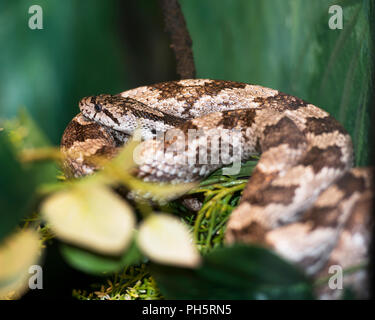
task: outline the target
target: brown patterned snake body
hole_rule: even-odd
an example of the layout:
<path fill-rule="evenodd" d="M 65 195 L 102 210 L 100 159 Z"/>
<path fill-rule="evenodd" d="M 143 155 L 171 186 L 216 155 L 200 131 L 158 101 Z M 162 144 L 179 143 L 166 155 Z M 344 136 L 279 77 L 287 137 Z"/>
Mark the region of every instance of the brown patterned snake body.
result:
<path fill-rule="evenodd" d="M 111 158 L 139 125 L 143 141 L 137 175 L 147 181 L 165 181 L 174 183 L 198 180 L 232 160 L 237 147 L 233 141 L 228 143 L 231 153 L 225 160 L 223 155 L 220 161 L 185 161 L 192 158 L 196 160 L 196 147 L 205 149 L 206 154 L 211 154 L 219 144 L 215 144 L 215 137 L 223 137 L 228 130 L 239 133 L 240 160 L 244 161 L 254 154 L 262 155 L 244 191 L 239 205 L 232 214 L 227 225 L 226 234 L 227 244 L 237 241 L 258 243 L 268 246 L 287 259 L 296 263 L 312 276 L 327 275 L 329 266 L 335 264 L 345 267 L 351 266 L 366 259 L 370 235 L 371 169 L 352 169 L 353 155 L 351 138 L 344 128 L 325 111 L 298 98 L 264 87 L 228 81 L 197 79 L 167 82 L 133 89 L 117 95 L 101 95 L 82 99 L 80 103 L 81 112 L 73 119 L 65 130 L 61 145 L 62 150 L 66 155 L 65 168 L 71 175 L 78 176 L 89 174 L 97 169 L 90 157 L 100 154 Z M 171 132 L 177 128 L 190 146 L 182 148 L 179 153 L 172 147 L 177 138 L 163 141 L 152 139 L 156 132 Z M 367 272 L 360 272 L 350 281 L 356 285 L 362 285 Z M 189 140 L 188 135 L 191 130 L 200 133 L 197 138 Z M 332 297 L 332 293 L 321 291 L 319 297 Z M 165 155 L 157 158 L 152 157 L 151 153 Z"/>

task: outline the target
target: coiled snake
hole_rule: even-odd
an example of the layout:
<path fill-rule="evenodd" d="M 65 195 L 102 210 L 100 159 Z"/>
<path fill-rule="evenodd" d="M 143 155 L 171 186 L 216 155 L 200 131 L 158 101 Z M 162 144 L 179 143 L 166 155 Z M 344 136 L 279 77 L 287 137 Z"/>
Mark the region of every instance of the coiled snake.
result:
<path fill-rule="evenodd" d="M 287 259 L 299 265 L 309 274 L 316 277 L 327 274 L 330 265 L 339 265 L 344 268 L 357 264 L 367 258 L 370 235 L 370 221 L 372 170 L 368 168 L 352 168 L 353 152 L 351 138 L 342 126 L 325 111 L 298 98 L 264 87 L 229 81 L 194 79 L 160 83 L 129 90 L 117 95 L 101 95 L 84 98 L 79 103 L 81 112 L 69 123 L 62 138 L 61 149 L 66 154 L 65 171 L 76 177 L 89 174 L 98 169 L 90 158 L 96 155 L 103 155 L 111 159 L 139 125 L 144 142 L 136 175 L 148 181 L 186 182 L 201 179 L 234 158 L 234 150 L 239 148 L 240 160 L 244 161 L 255 154 L 261 154 L 260 159 L 244 191 L 239 205 L 232 213 L 226 228 L 226 242 L 255 242 L 269 247 Z M 232 139 L 228 143 L 231 155 L 220 161 L 199 161 L 195 147 L 205 148 L 206 153 L 212 154 L 216 145 L 214 139 L 221 136 L 221 144 L 227 131 L 240 134 L 236 146 Z M 161 141 L 153 139 L 157 132 L 172 132 L 176 127 L 189 143 L 189 148 L 184 146 L 179 152 L 170 148 L 177 138 Z M 353 286 L 364 296 L 367 272 L 363 271 L 355 274 L 348 278 Z M 319 294 L 320 298 L 335 298 L 338 294 L 323 289 Z M 188 134 L 193 130 L 200 133 L 197 138 L 188 140 Z M 164 157 L 152 157 L 156 154 L 163 153 Z M 198 161 L 186 161 L 187 157 Z"/>

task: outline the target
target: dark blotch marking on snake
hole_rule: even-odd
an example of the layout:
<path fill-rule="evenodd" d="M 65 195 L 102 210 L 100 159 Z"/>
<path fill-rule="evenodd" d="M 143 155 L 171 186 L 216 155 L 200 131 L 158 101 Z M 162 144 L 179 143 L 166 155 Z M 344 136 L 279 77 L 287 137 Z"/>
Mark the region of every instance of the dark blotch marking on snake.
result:
<path fill-rule="evenodd" d="M 324 168 L 334 168 L 338 170 L 343 170 L 347 166 L 340 159 L 342 154 L 341 148 L 337 146 L 330 146 L 324 149 L 315 146 L 310 149 L 300 163 L 306 166 L 312 166 L 314 173 L 318 173 Z"/>
<path fill-rule="evenodd" d="M 222 119 L 218 122 L 218 126 L 222 125 L 224 128 L 228 129 L 232 129 L 238 127 L 247 128 L 251 127 L 254 123 L 254 121 L 256 114 L 256 110 L 254 109 L 239 109 L 237 110 L 233 110 L 225 111 L 224 110 Z"/>
<path fill-rule="evenodd" d="M 277 95 L 265 98 L 260 97 L 254 98 L 254 102 L 258 103 L 262 106 L 268 107 L 280 112 L 287 110 L 295 110 L 301 107 L 305 107 L 309 104 L 305 101 L 299 98 L 285 94 L 286 93 L 279 92 Z"/>
<path fill-rule="evenodd" d="M 100 129 L 100 125 L 96 123 L 85 124 L 83 125 L 75 121 L 71 121 L 65 130 L 65 131 L 70 133 L 68 134 L 64 134 L 61 143 L 65 148 L 70 148 L 76 142 L 83 142 L 89 139 L 98 139 L 102 138 L 107 139 L 101 131 Z"/>
<path fill-rule="evenodd" d="M 213 80 L 208 82 L 201 85 L 194 85 L 186 86 L 182 85 L 177 81 L 165 82 L 152 85 L 150 87 L 159 92 L 158 99 L 159 101 L 171 98 L 184 102 L 188 105 L 183 112 L 183 114 L 188 114 L 193 105 L 203 96 L 209 96 L 213 97 L 218 95 L 222 90 L 227 89 L 245 88 L 247 84 L 243 83 L 230 81 Z"/>
<path fill-rule="evenodd" d="M 326 133 L 331 133 L 335 131 L 337 131 L 340 133 L 344 134 L 348 134 L 346 130 L 333 118 L 329 116 L 325 118 L 316 118 L 310 117 L 306 118 L 306 128 L 304 131 L 304 133 L 312 132 L 314 135 L 318 135 Z"/>
<path fill-rule="evenodd" d="M 290 148 L 295 149 L 300 148 L 302 144 L 307 143 L 305 136 L 298 128 L 294 122 L 290 119 L 286 117 L 282 117 L 275 125 L 266 126 L 263 133 L 264 137 L 261 143 L 261 147 L 263 152 L 273 147 L 276 147 L 282 144 L 287 144 Z"/>
<path fill-rule="evenodd" d="M 250 202 L 253 205 L 265 206 L 270 203 L 276 203 L 286 205 L 290 204 L 293 200 L 294 195 L 296 190 L 298 186 L 274 186 L 270 185 L 266 189 L 260 190 L 256 193 L 247 196 L 246 201 Z"/>
<path fill-rule="evenodd" d="M 366 185 L 365 178 L 363 177 L 357 177 L 352 173 L 349 172 L 345 174 L 344 179 L 340 179 L 337 183 L 338 188 L 340 188 L 345 194 L 344 198 L 348 198 L 349 197 L 355 192 L 362 192 L 366 189 Z"/>
<path fill-rule="evenodd" d="M 307 211 L 303 216 L 303 222 L 308 222 L 310 226 L 310 231 L 312 231 L 323 226 L 326 228 L 335 228 L 339 225 L 338 216 L 341 211 L 335 206 L 326 206 L 322 207 L 315 207 Z"/>

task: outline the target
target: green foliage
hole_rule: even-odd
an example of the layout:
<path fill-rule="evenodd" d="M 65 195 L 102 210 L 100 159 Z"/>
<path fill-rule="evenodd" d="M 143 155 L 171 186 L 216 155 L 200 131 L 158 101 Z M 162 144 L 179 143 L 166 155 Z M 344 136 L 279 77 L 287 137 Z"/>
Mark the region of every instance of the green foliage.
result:
<path fill-rule="evenodd" d="M 21 162 L 21 153 L 24 148 L 29 148 L 44 147 L 48 145 L 48 141 L 26 112 L 22 112 L 17 120 L 11 122 L 9 121 L 3 124 L 4 128 L 0 133 L 0 165 L 2 172 L 0 182 L 0 240 L 5 236 L 12 231 L 22 218 L 29 214 L 35 204 L 38 187 L 45 183 L 54 181 L 56 178 L 57 168 L 55 164 L 51 162 L 35 163 L 25 163 Z"/>
<path fill-rule="evenodd" d="M 158 300 L 163 298 L 153 278 L 151 277 L 145 264 L 127 267 L 122 271 L 113 275 L 104 283 L 96 283 L 91 286 L 90 291 L 77 289 L 73 290 L 73 297 L 82 300 Z"/>
<path fill-rule="evenodd" d="M 71 246 L 64 244 L 61 247 L 61 252 L 66 261 L 74 267 L 84 272 L 89 273 L 95 275 L 104 275 L 118 271 L 128 266 L 138 264 L 142 259 L 142 255 L 134 242 L 126 251 L 122 256 L 118 257 L 112 257 L 101 255 L 87 251 L 80 248 Z"/>
<path fill-rule="evenodd" d="M 0 164 L 2 168 L 7 168 L 2 175 L 0 182 L 0 204 L 1 208 L 0 223 L 0 241 L 18 224 L 20 220 L 28 211 L 30 202 L 32 198 L 33 192 L 32 192 L 35 187 L 32 180 L 25 179 L 25 185 L 18 187 L 14 184 L 15 179 L 23 180 L 25 176 L 25 173 L 20 163 L 16 160 L 11 144 L 3 132 L 0 132 L 0 147 L 2 151 L 0 154 Z M 18 201 L 22 197 L 23 204 L 21 207 Z"/>
<path fill-rule="evenodd" d="M 254 246 L 235 245 L 237 246 L 216 249 L 211 253 L 204 257 L 202 266 L 195 270 L 154 265 L 151 266 L 151 274 L 155 277 L 162 294 L 168 299 L 285 299 L 313 299 L 312 287 L 308 279 L 299 271 L 266 249 Z"/>
<path fill-rule="evenodd" d="M 203 204 L 196 216 L 185 217 L 187 222 L 193 224 L 194 239 L 199 248 L 202 253 L 207 253 L 213 248 L 223 245 L 224 227 L 230 214 L 237 204 L 240 198 L 242 191 L 247 183 L 248 178 L 250 177 L 257 162 L 256 160 L 250 160 L 241 165 L 240 171 L 237 175 L 229 176 L 222 175 L 223 170 L 219 169 L 203 181 L 202 181 L 198 187 L 188 193 L 197 195 L 204 194 L 204 199 Z"/>

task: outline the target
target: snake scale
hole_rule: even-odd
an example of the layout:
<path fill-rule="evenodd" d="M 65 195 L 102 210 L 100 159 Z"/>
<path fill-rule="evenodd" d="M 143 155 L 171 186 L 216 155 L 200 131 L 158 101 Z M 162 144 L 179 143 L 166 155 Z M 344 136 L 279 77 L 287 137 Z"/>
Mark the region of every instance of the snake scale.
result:
<path fill-rule="evenodd" d="M 331 265 L 338 265 L 345 269 L 362 261 L 367 258 L 371 231 L 372 168 L 353 168 L 353 150 L 351 138 L 344 128 L 325 111 L 299 98 L 265 87 L 230 81 L 202 79 L 190 79 L 143 86 L 114 95 L 101 95 L 83 98 L 79 104 L 80 112 L 68 125 L 61 140 L 61 149 L 66 156 L 64 163 L 65 172 L 76 177 L 93 173 L 98 168 L 92 158 L 97 155 L 112 158 L 138 127 L 144 140 L 136 175 L 147 181 L 179 183 L 200 180 L 233 158 L 235 148 L 240 146 L 240 160 L 245 161 L 253 155 L 260 155 L 259 161 L 242 195 L 239 206 L 233 211 L 227 224 L 225 238 L 227 244 L 235 242 L 256 243 L 269 247 L 285 258 L 295 263 L 313 277 L 327 276 Z M 157 132 L 167 133 L 177 129 L 193 147 L 204 148 L 208 155 L 215 148 L 214 138 L 229 131 L 236 131 L 239 135 L 236 146 L 234 142 L 229 142 L 230 156 L 220 161 L 183 161 L 187 158 L 198 158 L 196 148 L 183 147 L 179 153 L 171 147 L 177 138 L 161 141 L 154 138 Z M 362 296 L 366 296 L 367 271 L 363 270 L 345 278 Z M 326 287 L 317 292 L 320 298 L 337 298 L 341 293 Z M 200 133 L 197 138 L 188 140 L 187 136 L 192 129 Z M 163 154 L 163 158 L 150 155 Z"/>

